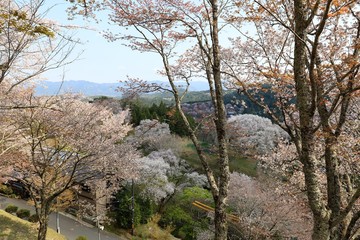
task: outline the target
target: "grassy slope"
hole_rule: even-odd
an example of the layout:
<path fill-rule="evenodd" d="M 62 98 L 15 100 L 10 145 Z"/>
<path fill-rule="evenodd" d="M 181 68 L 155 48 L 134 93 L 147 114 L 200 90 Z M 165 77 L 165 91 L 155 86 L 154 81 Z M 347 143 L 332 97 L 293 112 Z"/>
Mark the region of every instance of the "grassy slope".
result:
<path fill-rule="evenodd" d="M 249 176 L 256 176 L 256 164 L 257 162 L 255 160 L 244 157 L 233 151 L 229 151 L 229 161 L 230 171 L 234 171 L 243 173 Z M 181 157 L 186 160 L 189 164 L 199 172 L 203 172 L 202 167 L 202 166 L 199 159 L 194 147 L 192 143 L 189 142 L 185 147 L 183 151 L 182 152 Z M 208 156 L 210 166 L 214 169 L 218 169 L 216 167 L 216 154 L 207 153 L 207 158 Z"/>
<path fill-rule="evenodd" d="M 26 239 L 28 240 L 37 239 L 37 224 L 31 223 L 25 220 L 23 220 L 17 217 L 2 210 L 0 210 L 0 240 L 4 239 L 9 240 L 22 240 Z M 53 229 L 48 229 L 47 236 L 47 240 L 64 240 L 66 239 L 63 235 L 57 234 Z"/>

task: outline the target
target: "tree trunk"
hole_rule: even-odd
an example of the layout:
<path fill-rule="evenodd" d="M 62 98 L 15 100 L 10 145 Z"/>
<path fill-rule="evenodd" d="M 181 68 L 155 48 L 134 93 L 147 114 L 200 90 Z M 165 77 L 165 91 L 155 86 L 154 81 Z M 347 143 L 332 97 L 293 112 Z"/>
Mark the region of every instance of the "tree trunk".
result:
<path fill-rule="evenodd" d="M 213 171 L 208 164 L 203 150 L 194 130 L 190 125 L 181 107 L 181 101 L 174 81 L 166 54 L 161 53 L 166 74 L 174 95 L 176 107 L 179 112 L 181 117 L 190 133 L 190 137 L 195 147 L 200 160 L 208 180 L 213 198 L 215 203 L 215 240 L 227 240 L 227 227 L 226 214 L 225 212 L 228 193 L 228 188 L 230 177 L 228 151 L 227 152 L 226 127 L 226 112 L 223 97 L 223 92 L 221 79 L 220 56 L 220 52 L 218 22 L 218 0 L 212 0 L 208 2 L 211 4 L 212 10 L 210 20 L 211 36 L 212 44 L 211 49 L 203 46 L 202 38 L 198 38 L 198 43 L 202 52 L 206 52 L 205 55 L 208 61 L 207 62 L 211 64 L 211 68 L 208 68 L 210 65 L 206 65 L 206 75 L 208 80 L 215 111 L 215 121 L 218 144 L 218 163 L 219 175 L 215 176 Z M 212 83 L 214 83 L 214 87 L 213 89 Z"/>
<path fill-rule="evenodd" d="M 314 225 L 313 229 L 312 238 L 314 240 L 330 240 L 330 237 L 329 226 L 328 222 L 323 220 L 324 219 L 318 219 L 314 218 Z"/>
<path fill-rule="evenodd" d="M 50 211 L 50 205 L 46 203 L 44 204 L 42 204 L 39 210 L 37 213 L 39 217 L 39 223 L 38 236 L 38 240 L 46 240 L 46 237 L 49 217 Z"/>
<path fill-rule="evenodd" d="M 216 204 L 215 217 L 215 240 L 227 240 L 227 223 L 225 210 L 228 193 L 228 189 L 230 177 L 229 164 L 226 135 L 226 111 L 223 99 L 223 93 L 221 77 L 220 54 L 220 49 L 218 27 L 218 0 L 212 0 L 212 22 L 213 60 L 213 70 L 216 104 L 216 117 L 215 121 L 217 133 L 219 156 L 219 162 L 220 174 L 218 184 L 219 193 L 214 199 Z"/>
<path fill-rule="evenodd" d="M 294 76 L 297 98 L 297 102 L 296 103 L 299 110 L 300 124 L 300 136 L 299 137 L 301 144 L 298 154 L 303 165 L 303 169 L 305 180 L 306 190 L 310 208 L 312 212 L 314 220 L 312 239 L 315 240 L 328 240 L 330 236 L 329 217 L 329 212 L 326 207 L 325 199 L 320 188 L 321 184 L 316 171 L 318 163 L 318 161 L 314 155 L 314 148 L 315 144 L 314 137 L 314 124 L 313 122 L 315 110 L 316 90 L 311 86 L 314 86 L 308 76 L 307 73 L 307 51 L 306 47 L 307 37 L 307 29 L 309 24 L 306 13 L 307 9 L 305 0 L 294 0 L 295 34 L 294 68 Z"/>
<path fill-rule="evenodd" d="M 39 225 L 38 236 L 38 240 L 46 240 L 47 228 L 47 224 L 48 226 L 47 220 L 41 219 L 43 220 L 39 220 Z"/>
<path fill-rule="evenodd" d="M 226 207 L 226 203 L 224 198 L 219 198 L 215 200 L 215 239 L 218 240 L 226 240 L 227 238 L 227 229 L 228 229 L 227 225 L 226 212 L 225 213 Z"/>
<path fill-rule="evenodd" d="M 326 207 L 325 201 L 321 192 L 320 187 L 319 189 L 320 183 L 316 171 L 317 162 L 314 156 L 309 152 L 313 151 L 312 147 L 315 143 L 313 141 L 305 140 L 302 141 L 303 146 L 303 152 L 300 159 L 303 163 L 303 170 L 305 178 L 306 191 L 310 208 L 312 212 L 314 221 L 312 237 L 313 240 L 329 240 L 330 234 L 330 224 L 329 226 L 330 213 Z M 305 151 L 304 149 L 305 144 Z"/>

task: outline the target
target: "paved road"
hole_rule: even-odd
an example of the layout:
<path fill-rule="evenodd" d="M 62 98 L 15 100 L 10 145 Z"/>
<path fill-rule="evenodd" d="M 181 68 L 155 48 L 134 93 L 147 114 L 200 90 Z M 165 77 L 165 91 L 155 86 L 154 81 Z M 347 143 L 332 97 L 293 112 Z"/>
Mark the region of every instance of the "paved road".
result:
<path fill-rule="evenodd" d="M 75 218 L 70 215 L 59 213 L 60 232 L 70 240 L 75 240 L 79 236 L 85 236 L 89 240 L 99 240 L 98 229 L 91 225 L 86 223 L 77 221 Z M 7 198 L 0 195 L 0 209 L 4 209 L 7 205 L 12 204 L 18 206 L 20 210 L 20 208 L 27 209 L 31 210 L 32 214 L 35 213 L 34 207 L 27 204 L 25 200 Z M 104 231 L 100 231 L 100 240 L 126 240 L 126 238 Z M 50 214 L 49 227 L 56 230 L 56 213 Z"/>

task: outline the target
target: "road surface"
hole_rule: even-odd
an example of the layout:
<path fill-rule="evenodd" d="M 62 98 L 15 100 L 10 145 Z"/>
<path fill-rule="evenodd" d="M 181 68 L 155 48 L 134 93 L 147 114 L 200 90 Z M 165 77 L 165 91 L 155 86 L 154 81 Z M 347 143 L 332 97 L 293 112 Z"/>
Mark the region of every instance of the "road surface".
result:
<path fill-rule="evenodd" d="M 68 214 L 60 213 L 59 216 L 60 233 L 65 236 L 66 236 L 68 240 L 75 240 L 79 236 L 85 236 L 88 240 L 127 240 L 127 238 L 123 237 L 104 231 L 100 231 L 100 239 L 99 239 L 98 230 L 97 228 L 89 224 L 79 221 L 74 217 Z M 18 199 L 7 198 L 3 196 L 0 196 L 0 209 L 5 209 L 7 205 L 12 204 L 24 209 L 29 209 L 31 212 L 31 214 L 35 213 L 34 207 L 26 203 L 26 201 Z M 49 227 L 56 230 L 56 213 L 51 213 L 49 221 Z"/>

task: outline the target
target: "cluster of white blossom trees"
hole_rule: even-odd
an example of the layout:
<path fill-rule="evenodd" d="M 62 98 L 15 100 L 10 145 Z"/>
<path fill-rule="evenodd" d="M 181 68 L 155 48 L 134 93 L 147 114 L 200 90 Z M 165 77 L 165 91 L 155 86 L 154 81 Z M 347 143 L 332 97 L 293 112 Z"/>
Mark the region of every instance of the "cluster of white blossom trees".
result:
<path fill-rule="evenodd" d="M 170 133 L 169 125 L 165 123 L 160 123 L 156 120 L 151 120 L 147 119 L 140 122 L 139 126 L 135 128 L 135 134 L 127 140 L 131 142 L 135 140 L 142 150 L 149 154 L 136 160 L 138 167 L 139 175 L 136 181 L 137 184 L 142 185 L 140 194 L 153 200 L 158 206 L 158 212 L 162 212 L 165 206 L 177 193 L 182 191 L 185 188 L 195 186 L 203 187 L 207 186 L 206 176 L 194 171 L 187 162 L 179 157 L 180 151 L 177 146 L 181 140 L 179 137 Z"/>
<path fill-rule="evenodd" d="M 289 137 L 286 132 L 277 125 L 272 123 L 270 119 L 254 115 L 247 114 L 238 115 L 232 116 L 228 119 L 227 124 L 229 143 L 230 146 L 234 148 L 241 149 L 242 154 L 259 155 L 263 155 L 268 153 L 272 151 L 277 147 L 278 143 L 282 142 L 287 141 Z"/>

